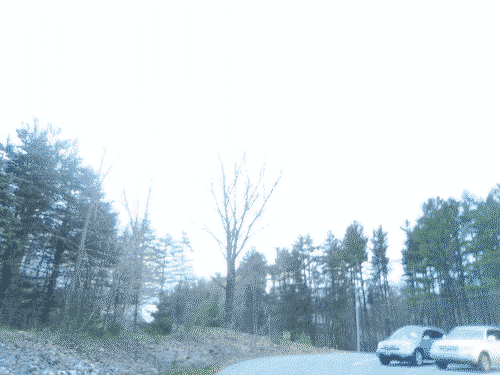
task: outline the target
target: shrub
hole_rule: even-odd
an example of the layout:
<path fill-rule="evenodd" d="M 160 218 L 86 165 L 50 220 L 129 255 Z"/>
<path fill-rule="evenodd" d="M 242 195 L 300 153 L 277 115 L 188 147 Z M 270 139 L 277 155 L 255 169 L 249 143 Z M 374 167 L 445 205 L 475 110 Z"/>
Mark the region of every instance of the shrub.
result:
<path fill-rule="evenodd" d="M 316 342 L 316 347 L 320 348 L 325 347 L 332 347 L 332 342 L 331 338 L 326 336 L 327 337 L 319 337 Z"/>
<path fill-rule="evenodd" d="M 172 336 L 177 340 L 182 341 L 189 340 L 193 338 L 192 331 L 193 326 L 188 323 L 185 325 L 176 325 L 174 329 L 173 328 L 173 332 Z"/>
<path fill-rule="evenodd" d="M 295 341 L 296 342 L 303 345 L 312 346 L 312 343 L 310 337 L 303 332 L 298 332 L 296 336 Z"/>
<path fill-rule="evenodd" d="M 222 324 L 222 310 L 217 300 L 218 299 L 208 299 L 210 300 L 205 300 L 200 303 L 197 308 L 194 324 L 198 326 L 207 327 L 220 327 Z"/>
<path fill-rule="evenodd" d="M 151 314 L 154 318 L 151 328 L 153 332 L 163 335 L 167 335 L 171 333 L 174 322 L 175 324 L 175 319 L 172 314 L 170 310 L 164 309 Z"/>
<path fill-rule="evenodd" d="M 122 329 L 119 324 L 111 322 L 106 321 L 99 313 L 94 313 L 86 324 L 82 327 L 82 331 L 86 333 L 90 336 L 96 338 L 103 338 L 107 336 L 114 337 L 118 337 L 122 333 Z"/>
<path fill-rule="evenodd" d="M 106 331 L 106 332 L 115 337 L 118 337 L 122 332 L 122 328 L 118 323 L 114 322 L 107 322 Z"/>
<path fill-rule="evenodd" d="M 286 345 L 291 343 L 290 338 L 290 332 L 288 331 L 283 330 L 279 329 L 272 336 L 272 342 L 276 345 Z"/>

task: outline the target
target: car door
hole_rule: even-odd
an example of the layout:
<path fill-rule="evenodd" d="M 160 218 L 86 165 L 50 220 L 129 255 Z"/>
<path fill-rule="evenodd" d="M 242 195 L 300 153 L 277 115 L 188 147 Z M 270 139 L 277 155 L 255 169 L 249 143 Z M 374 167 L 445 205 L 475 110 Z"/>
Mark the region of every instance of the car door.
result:
<path fill-rule="evenodd" d="M 434 340 L 433 338 L 434 336 L 434 331 L 432 330 L 426 330 L 423 332 L 422 339 L 420 345 L 422 349 L 424 354 L 424 358 L 430 358 L 430 349 Z"/>
<path fill-rule="evenodd" d="M 432 342 L 436 341 L 437 340 L 442 339 L 442 338 L 444 334 L 443 332 L 435 330 L 433 330 L 431 336 Z"/>
<path fill-rule="evenodd" d="M 444 333 L 440 331 L 436 330 L 431 330 L 429 331 L 430 341 L 430 347 L 428 348 L 432 347 L 432 345 L 435 341 L 440 339 L 443 337 Z"/>

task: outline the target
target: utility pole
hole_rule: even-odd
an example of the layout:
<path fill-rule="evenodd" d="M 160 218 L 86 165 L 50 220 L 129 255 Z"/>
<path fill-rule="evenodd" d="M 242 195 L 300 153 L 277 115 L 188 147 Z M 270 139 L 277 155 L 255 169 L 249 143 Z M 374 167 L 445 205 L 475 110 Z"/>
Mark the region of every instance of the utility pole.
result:
<path fill-rule="evenodd" d="M 360 350 L 360 336 L 359 317 L 359 308 L 357 292 L 357 280 L 355 280 L 356 284 L 355 283 L 356 287 L 355 291 L 356 291 L 355 295 L 355 299 L 356 317 L 356 321 L 357 339 L 357 351 L 359 354 Z"/>

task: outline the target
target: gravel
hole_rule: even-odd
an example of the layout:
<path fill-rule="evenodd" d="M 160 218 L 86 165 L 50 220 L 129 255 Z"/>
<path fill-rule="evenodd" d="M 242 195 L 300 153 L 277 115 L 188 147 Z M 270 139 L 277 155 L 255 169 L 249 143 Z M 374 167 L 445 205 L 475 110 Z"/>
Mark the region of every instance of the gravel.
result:
<path fill-rule="evenodd" d="M 64 355 L 53 350 L 48 350 L 38 347 L 38 348 L 26 345 L 16 345 L 10 347 L 0 342 L 0 375 L 23 375 L 28 374 L 39 375 L 57 375 L 110 374 L 129 374 L 148 375 L 159 374 L 158 369 L 153 367 L 150 363 L 146 363 L 142 361 L 138 361 L 132 364 L 117 363 L 108 365 L 100 365 L 88 360 L 83 360 L 73 357 Z"/>
<path fill-rule="evenodd" d="M 143 343 L 134 340 L 122 338 L 117 340 L 104 340 L 95 347 L 84 340 L 73 338 L 62 343 L 60 339 L 51 338 L 43 340 L 39 338 L 33 340 L 33 336 L 25 333 L 25 337 L 0 341 L 0 375 L 14 374 L 19 375 L 31 374 L 56 375 L 82 375 L 86 374 L 101 375 L 127 375 L 155 375 L 164 373 L 174 364 L 186 367 L 199 367 L 214 363 L 212 354 L 207 350 L 183 350 L 178 343 L 166 348 L 163 344 Z"/>
<path fill-rule="evenodd" d="M 249 359 L 280 355 L 314 353 L 311 348 L 307 349 L 293 346 L 277 348 L 268 337 L 239 333 L 221 329 L 196 335 L 187 334 L 184 329 L 179 329 L 176 333 L 162 341 L 146 341 L 138 339 L 124 338 L 94 342 L 83 336 L 64 336 L 48 332 L 43 335 L 18 331 L 15 335 L 1 334 L 0 339 L 0 375 L 23 375 L 27 374 L 60 375 L 82 375 L 86 374 L 101 375 L 161 375 L 174 365 L 185 367 L 200 367 L 216 364 L 222 369 L 236 363 Z"/>

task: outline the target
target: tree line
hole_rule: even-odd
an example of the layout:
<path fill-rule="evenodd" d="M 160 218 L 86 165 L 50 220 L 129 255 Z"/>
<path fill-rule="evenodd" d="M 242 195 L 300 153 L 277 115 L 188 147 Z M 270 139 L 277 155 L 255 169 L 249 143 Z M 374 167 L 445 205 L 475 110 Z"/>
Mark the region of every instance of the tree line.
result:
<path fill-rule="evenodd" d="M 105 200 L 102 184 L 108 172 L 103 172 L 104 154 L 99 173 L 85 165 L 78 154 L 77 141 L 59 139 L 61 130 L 49 126 L 42 129 L 35 118 L 33 125 L 25 124 L 17 130 L 18 143 L 8 138 L 0 147 L 0 325 L 21 329 L 55 326 L 83 330 L 96 323 L 101 332 L 111 330 L 115 333 L 126 325 L 125 312 L 130 306 L 134 307 L 134 325 L 137 325 L 139 305 L 158 289 L 158 283 L 187 268 L 185 257 L 178 254 L 190 246 L 186 233 L 181 240 L 175 240 L 168 234 L 159 239 L 151 228 L 148 216 L 149 196 L 143 216 L 131 212 L 125 192 L 124 201 L 130 220 L 124 231 L 120 231 L 118 213 L 114 211 L 112 202 Z"/>
<path fill-rule="evenodd" d="M 229 173 L 222 163 L 218 183 L 211 186 L 215 213 L 221 218 L 222 228 L 206 229 L 219 246 L 227 264 L 227 275 L 215 274 L 208 281 L 194 276 L 184 252 L 192 250 L 186 233 L 179 239 L 155 233 L 149 219 L 149 196 L 143 214 L 132 213 L 125 192 L 124 200 L 129 219 L 125 230 L 120 232 L 118 216 L 111 202 L 105 200 L 102 184 L 108 173 L 103 171 L 104 157 L 98 172 L 84 165 L 78 154 L 76 141 L 60 140 L 60 130 L 49 127 L 41 129 L 35 119 L 33 126 L 25 124 L 17 130 L 18 145 L 8 139 L 0 148 L 0 324 L 18 329 L 59 326 L 80 330 L 92 330 L 101 334 L 146 326 L 139 318 L 140 305 L 157 303 L 154 323 L 168 333 L 172 325 L 224 327 L 249 333 L 281 337 L 285 331 L 290 333 L 290 339 L 345 350 L 356 350 L 358 342 L 362 351 L 373 351 L 379 341 L 399 327 L 410 324 L 429 324 L 448 330 L 459 324 L 498 324 L 499 257 L 500 187 L 495 186 L 484 201 L 465 191 L 461 200 L 433 198 L 422 204 L 422 213 L 413 226 L 407 220 L 401 229 L 407 236 L 401 252 L 405 286 L 397 288 L 389 284 L 390 264 L 387 254 L 387 234 L 380 225 L 369 238 L 357 220 L 349 225 L 340 238 L 329 231 L 322 243 L 315 245 L 310 235 L 301 235 L 288 247 L 276 248 L 274 263 L 270 265 L 262 253 L 253 248 L 243 253 L 280 179 L 266 192 L 263 185 L 264 167 L 257 181 L 252 181 L 239 164 Z M 125 316 L 131 308 L 133 315 L 131 323 Z M 236 260 L 241 253 L 243 257 L 236 268 Z"/>
<path fill-rule="evenodd" d="M 434 325 L 449 330 L 459 324 L 495 324 L 499 322 L 496 306 L 498 302 L 498 249 L 500 214 L 500 186 L 495 186 L 484 201 L 465 191 L 461 200 L 433 198 L 422 204 L 422 213 L 412 228 L 408 219 L 401 229 L 406 235 L 405 246 L 401 249 L 404 285 L 400 288 L 390 285 L 388 279 L 391 269 L 388 257 L 387 234 L 380 225 L 369 239 L 362 226 L 357 220 L 347 227 L 343 237 L 335 237 L 330 231 L 322 244 L 315 245 L 309 235 L 300 235 L 289 248 L 277 248 L 274 264 L 268 265 L 265 256 L 254 248 L 245 254 L 238 268 L 228 263 L 228 276 L 233 279 L 234 290 L 228 293 L 228 279 L 220 276 L 212 277 L 212 295 L 207 290 L 206 299 L 219 302 L 209 310 L 211 324 L 228 326 L 241 331 L 278 337 L 285 331 L 289 331 L 291 340 L 305 340 L 314 345 L 354 351 L 359 344 L 362 351 L 374 351 L 377 343 L 401 326 L 412 324 Z M 238 201 L 230 198 L 235 191 L 242 174 L 241 165 L 235 165 L 232 181 L 221 164 L 220 195 L 214 199 L 219 206 L 216 210 L 225 224 L 223 232 L 229 240 L 225 242 L 215 238 L 223 250 L 229 248 L 234 259 L 238 241 L 237 232 L 220 207 L 230 207 L 228 211 L 233 217 Z M 240 224 L 245 218 L 245 209 L 248 205 L 240 203 Z M 261 194 L 264 198 L 255 213 L 260 213 L 270 195 Z M 248 179 L 243 191 L 250 191 Z M 246 222 L 254 223 L 255 214 Z M 357 338 L 357 324 L 360 334 Z"/>

